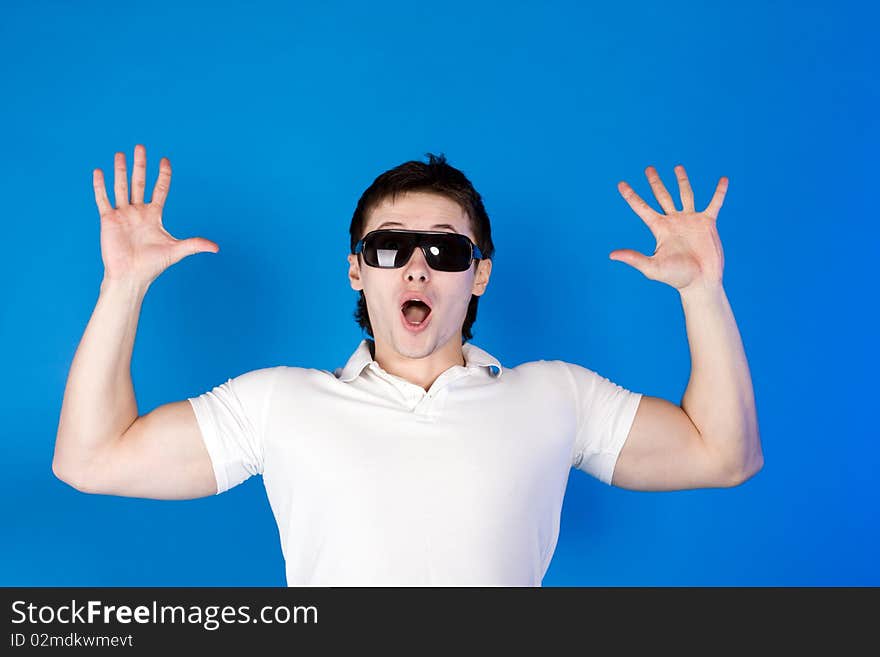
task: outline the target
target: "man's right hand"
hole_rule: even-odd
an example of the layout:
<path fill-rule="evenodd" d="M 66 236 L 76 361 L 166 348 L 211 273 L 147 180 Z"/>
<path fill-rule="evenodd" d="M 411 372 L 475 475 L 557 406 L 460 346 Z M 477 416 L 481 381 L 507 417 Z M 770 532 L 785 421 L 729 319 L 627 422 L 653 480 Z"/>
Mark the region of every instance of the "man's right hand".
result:
<path fill-rule="evenodd" d="M 219 252 L 219 245 L 201 237 L 179 240 L 170 235 L 162 225 L 162 211 L 170 187 L 171 173 L 170 161 L 166 158 L 160 159 L 159 174 L 149 203 L 144 202 L 146 175 L 146 154 L 144 145 L 135 145 L 131 198 L 129 195 L 125 156 L 122 152 L 115 153 L 114 168 L 114 188 L 116 207 L 111 206 L 107 194 L 102 169 L 93 170 L 94 191 L 101 222 L 101 246 L 105 280 L 123 280 L 148 285 L 170 266 L 190 255 L 201 252 Z"/>

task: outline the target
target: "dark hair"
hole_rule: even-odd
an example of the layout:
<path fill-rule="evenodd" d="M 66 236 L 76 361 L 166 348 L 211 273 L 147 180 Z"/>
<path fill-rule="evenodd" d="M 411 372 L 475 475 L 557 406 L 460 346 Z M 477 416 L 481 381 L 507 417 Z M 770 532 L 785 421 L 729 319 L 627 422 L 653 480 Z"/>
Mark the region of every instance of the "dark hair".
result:
<path fill-rule="evenodd" d="M 388 198 L 393 203 L 398 195 L 408 192 L 429 192 L 444 196 L 457 203 L 467 215 L 477 244 L 485 259 L 493 258 L 495 249 L 492 241 L 490 221 L 480 195 L 462 172 L 448 164 L 444 154 L 437 156 L 427 152 L 428 162 L 408 161 L 379 175 L 363 193 L 354 212 L 350 227 L 350 252 L 354 253 L 355 246 L 362 237 L 368 214 Z M 374 337 L 363 290 L 360 290 L 354 319 L 370 337 Z M 471 328 L 477 317 L 478 296 L 472 295 L 462 329 L 462 343 L 473 338 Z"/>

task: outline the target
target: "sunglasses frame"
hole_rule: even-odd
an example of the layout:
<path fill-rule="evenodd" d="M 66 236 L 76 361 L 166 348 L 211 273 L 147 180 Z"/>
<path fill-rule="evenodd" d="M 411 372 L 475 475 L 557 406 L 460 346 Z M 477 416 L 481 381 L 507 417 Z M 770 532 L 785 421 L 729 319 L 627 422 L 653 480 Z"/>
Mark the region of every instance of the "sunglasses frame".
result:
<path fill-rule="evenodd" d="M 354 254 L 358 254 L 362 253 L 366 242 L 370 237 L 378 233 L 388 233 L 416 235 L 417 239 L 415 248 L 421 248 L 429 267 L 435 271 L 450 271 L 436 269 L 431 265 L 430 260 L 431 256 L 426 252 L 426 247 L 423 243 L 423 236 L 444 235 L 448 235 L 467 240 L 471 251 L 470 258 L 466 267 L 461 270 L 453 270 L 451 273 L 467 271 L 475 260 L 482 260 L 483 256 L 478 246 L 471 241 L 469 237 L 460 233 L 445 231 L 417 231 L 402 229 L 377 229 L 366 234 L 362 239 L 358 241 L 355 247 Z M 409 258 L 402 264 L 398 267 L 385 267 L 370 265 L 364 256 L 364 263 L 372 267 L 384 269 L 398 269 L 403 267 L 408 263 L 412 256 L 412 251 Z"/>

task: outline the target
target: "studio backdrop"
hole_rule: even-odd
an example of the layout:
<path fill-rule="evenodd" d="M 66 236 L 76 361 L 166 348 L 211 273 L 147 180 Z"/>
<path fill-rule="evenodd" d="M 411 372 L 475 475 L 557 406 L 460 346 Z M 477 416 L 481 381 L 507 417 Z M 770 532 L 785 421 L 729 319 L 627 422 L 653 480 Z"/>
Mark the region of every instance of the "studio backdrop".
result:
<path fill-rule="evenodd" d="M 559 359 L 582 365 L 631 390 L 680 403 L 691 369 L 683 312 L 677 291 L 607 257 L 616 248 L 652 254 L 654 237 L 616 191 L 622 179 L 659 210 L 643 173 L 652 164 L 676 196 L 674 165 L 686 166 L 701 210 L 723 175 L 730 184 L 717 224 L 725 255 L 724 285 L 741 333 L 754 386 L 766 465 L 758 475 L 737 488 L 645 493 L 611 487 L 575 469 L 570 472 L 557 547 L 543 585 L 880 585 L 875 401 L 877 212 L 874 156 L 878 151 L 876 13 L 865 3 L 520 2 L 229 2 L 73 3 L 42 1 L 6 6 L 0 26 L 3 90 L 0 112 L 0 186 L 2 200 L 0 433 L 2 437 L 0 584 L 8 586 L 284 586 L 284 567 L 278 533 L 259 475 L 221 495 L 181 502 L 82 494 L 53 476 L 51 464 L 63 393 L 72 360 L 96 301 L 103 272 L 91 170 L 103 169 L 112 195 L 113 153 L 124 150 L 130 167 L 135 144 L 147 146 L 147 190 L 153 189 L 160 157 L 169 157 L 174 171 L 163 224 L 175 238 L 206 237 L 221 250 L 188 257 L 159 276 L 145 297 L 131 364 L 139 413 L 199 394 L 246 371 L 279 365 L 335 370 L 365 337 L 353 318 L 357 297 L 348 280 L 349 225 L 358 197 L 380 172 L 440 152 L 473 181 L 489 213 L 497 255 L 470 341 L 512 368 L 526 361 Z"/>

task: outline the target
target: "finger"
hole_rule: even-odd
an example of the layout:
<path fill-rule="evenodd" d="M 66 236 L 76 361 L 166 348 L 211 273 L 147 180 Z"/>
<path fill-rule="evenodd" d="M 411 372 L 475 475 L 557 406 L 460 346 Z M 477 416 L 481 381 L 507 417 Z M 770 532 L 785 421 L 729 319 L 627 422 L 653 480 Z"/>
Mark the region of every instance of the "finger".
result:
<path fill-rule="evenodd" d="M 677 165 L 675 170 L 678 181 L 683 212 L 695 212 L 693 192 L 683 165 Z"/>
<path fill-rule="evenodd" d="M 113 209 L 110 203 L 107 195 L 103 173 L 101 169 L 97 168 L 93 170 L 93 184 L 96 203 L 101 217 L 108 213 Z"/>
<path fill-rule="evenodd" d="M 115 204 L 117 208 L 128 203 L 128 191 L 127 176 L 125 160 L 125 155 L 121 152 L 116 152 L 114 160 L 114 182 Z"/>
<path fill-rule="evenodd" d="M 170 187 L 171 173 L 171 167 L 169 159 L 163 157 L 160 161 L 159 174 L 152 193 L 151 200 L 151 205 L 156 204 L 161 209 L 164 205 Z"/>
<path fill-rule="evenodd" d="M 654 167 L 650 166 L 646 168 L 645 173 L 653 191 L 661 207 L 667 214 L 671 214 L 677 212 L 672 198 L 660 178 L 658 173 Z"/>
<path fill-rule="evenodd" d="M 721 177 L 711 200 L 705 211 L 708 215 L 716 220 L 722 205 L 728 188 L 729 180 L 726 176 Z"/>
<path fill-rule="evenodd" d="M 136 144 L 134 154 L 134 165 L 132 175 L 131 204 L 143 203 L 146 178 L 146 159 L 145 146 Z"/>
<path fill-rule="evenodd" d="M 177 253 L 180 259 L 195 254 L 205 252 L 215 253 L 219 252 L 219 247 L 215 242 L 202 238 L 191 238 L 178 242 L 177 247 Z"/>
<path fill-rule="evenodd" d="M 610 259 L 622 262 L 635 268 L 647 277 L 652 270 L 653 263 L 650 257 L 630 249 L 617 249 L 609 254 Z"/>
<path fill-rule="evenodd" d="M 618 182 L 618 190 L 636 214 L 640 216 L 643 220 L 653 232 L 656 222 L 660 215 L 654 211 L 625 181 Z"/>

